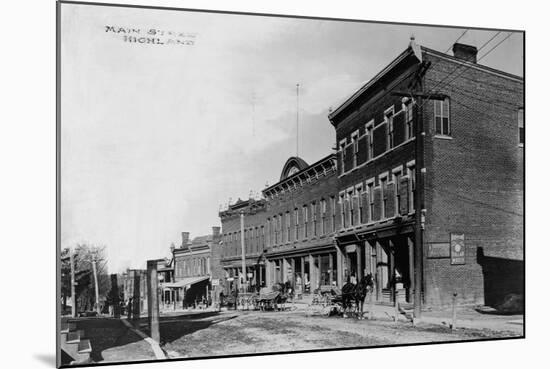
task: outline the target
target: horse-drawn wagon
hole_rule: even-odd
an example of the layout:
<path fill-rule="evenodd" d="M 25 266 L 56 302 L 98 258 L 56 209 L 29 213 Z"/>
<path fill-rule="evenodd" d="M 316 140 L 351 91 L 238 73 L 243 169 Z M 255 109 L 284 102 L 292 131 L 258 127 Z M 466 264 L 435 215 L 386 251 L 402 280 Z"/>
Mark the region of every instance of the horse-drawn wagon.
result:
<path fill-rule="evenodd" d="M 368 274 L 367 276 L 363 277 L 359 283 L 355 284 L 347 282 L 340 291 L 337 287 L 325 286 L 321 286 L 316 292 L 313 303 L 322 304 L 325 315 L 341 315 L 346 318 L 349 313 L 357 316 L 359 319 L 363 319 L 363 312 L 364 302 L 368 292 L 372 291 L 373 285 L 372 275 Z"/>

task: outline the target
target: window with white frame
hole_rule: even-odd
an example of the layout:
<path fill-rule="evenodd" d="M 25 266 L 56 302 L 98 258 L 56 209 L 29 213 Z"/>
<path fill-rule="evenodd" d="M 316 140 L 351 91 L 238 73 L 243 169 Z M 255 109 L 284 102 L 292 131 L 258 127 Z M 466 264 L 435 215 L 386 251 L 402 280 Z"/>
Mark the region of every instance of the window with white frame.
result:
<path fill-rule="evenodd" d="M 308 236 L 308 206 L 306 205 L 304 205 L 302 209 L 303 213 L 304 227 L 304 233 L 303 231 L 304 238 L 307 238 Z"/>
<path fill-rule="evenodd" d="M 347 215 L 349 220 L 348 223 L 351 227 L 355 225 L 355 215 L 357 210 L 355 207 L 355 203 L 354 198 L 355 200 L 355 194 L 352 188 L 348 190 L 347 195 L 348 207 L 349 211 Z"/>
<path fill-rule="evenodd" d="M 388 194 L 387 187 L 388 180 L 387 176 L 383 176 L 385 177 L 380 177 L 380 184 L 382 201 L 381 212 L 381 219 L 383 219 L 387 218 L 388 214 L 386 214 L 386 210 L 388 198 Z"/>
<path fill-rule="evenodd" d="M 409 183 L 408 188 L 409 193 L 408 194 L 409 204 L 408 208 L 410 213 L 414 212 L 415 208 L 415 196 L 416 188 L 415 169 L 414 165 L 408 165 L 407 171 L 408 173 L 408 179 Z"/>
<path fill-rule="evenodd" d="M 346 196 L 345 192 L 341 192 L 339 196 L 340 210 L 340 216 L 341 220 L 340 225 L 341 223 L 341 228 L 345 228 L 346 226 L 345 217 L 345 196 Z"/>
<path fill-rule="evenodd" d="M 335 232 L 336 228 L 336 222 L 335 224 L 336 216 L 336 198 L 335 196 L 331 196 L 330 200 L 331 202 L 331 228 L 332 232 Z"/>
<path fill-rule="evenodd" d="M 367 160 L 369 160 L 373 158 L 373 135 L 374 121 L 370 121 L 366 126 L 367 142 Z"/>
<path fill-rule="evenodd" d="M 519 143 L 520 145 L 524 145 L 525 141 L 525 132 L 524 113 L 524 108 L 519 108 L 517 116 L 518 120 L 519 138 Z"/>
<path fill-rule="evenodd" d="M 285 218 L 286 224 L 286 242 L 290 242 L 291 238 L 291 225 L 290 212 L 286 212 L 285 217 L 286 215 L 286 220 Z"/>
<path fill-rule="evenodd" d="M 393 177 L 394 187 L 395 191 L 394 192 L 395 216 L 398 216 L 400 213 L 401 202 L 400 189 L 400 183 L 402 175 L 402 170 L 400 169 L 394 169 L 393 174 L 392 172 Z"/>
<path fill-rule="evenodd" d="M 352 135 L 352 150 L 353 154 L 352 161 L 352 168 L 354 168 L 357 166 L 358 160 L 359 147 L 358 142 L 358 131 L 355 131 Z"/>
<path fill-rule="evenodd" d="M 368 203 L 369 209 L 368 220 L 369 222 L 373 221 L 374 205 L 374 181 L 370 181 L 367 183 L 368 199 L 369 205 Z"/>
<path fill-rule="evenodd" d="M 312 236 L 317 236 L 317 206 L 315 202 L 314 201 L 311 205 L 312 224 Z"/>
<path fill-rule="evenodd" d="M 414 101 L 410 99 L 408 99 L 404 104 L 403 109 L 404 107 L 405 115 L 405 121 L 406 127 L 405 138 L 406 140 L 410 139 L 415 136 L 414 129 Z"/>
<path fill-rule="evenodd" d="M 298 208 L 295 208 L 294 211 L 294 217 L 295 235 L 294 239 L 297 241 L 299 238 L 299 219 Z"/>
<path fill-rule="evenodd" d="M 357 199 L 357 203 L 358 207 L 357 212 L 357 224 L 361 224 L 363 219 L 364 213 L 364 208 L 365 204 L 363 204 L 363 186 L 364 185 L 360 184 L 355 187 L 355 192 Z"/>
<path fill-rule="evenodd" d="M 434 109 L 435 133 L 437 134 L 449 136 L 451 135 L 450 123 L 449 104 L 449 99 L 447 98 L 443 100 L 434 100 Z"/>
<path fill-rule="evenodd" d="M 344 167 L 346 152 L 345 147 L 346 149 L 346 139 L 342 139 L 344 140 L 341 140 L 339 145 L 340 155 L 340 172 L 341 174 L 345 172 L 345 167 Z"/>
<path fill-rule="evenodd" d="M 325 199 L 321 199 L 320 202 L 321 222 L 320 227 L 321 225 L 320 234 L 323 235 L 326 233 L 326 219 L 327 206 L 326 201 Z"/>
<path fill-rule="evenodd" d="M 392 107 L 388 109 L 384 112 L 385 123 L 386 121 L 387 125 L 387 150 L 388 150 L 394 147 L 394 139 L 393 122 L 394 108 Z"/>

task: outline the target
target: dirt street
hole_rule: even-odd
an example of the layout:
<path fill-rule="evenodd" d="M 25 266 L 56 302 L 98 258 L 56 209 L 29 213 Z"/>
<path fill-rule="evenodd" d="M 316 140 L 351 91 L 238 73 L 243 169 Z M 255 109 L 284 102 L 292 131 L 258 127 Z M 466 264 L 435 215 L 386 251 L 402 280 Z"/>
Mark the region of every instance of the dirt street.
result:
<path fill-rule="evenodd" d="M 447 327 L 425 324 L 413 327 L 411 323 L 401 322 L 395 323 L 389 320 L 360 320 L 349 318 L 318 316 L 307 314 L 303 312 L 241 312 L 228 311 L 219 313 L 208 312 L 167 317 L 161 318 L 161 346 L 172 357 L 196 357 L 307 350 L 335 348 L 359 347 L 414 343 L 486 339 L 518 336 L 517 332 L 497 331 L 474 329 L 458 329 L 451 333 Z M 141 328 L 148 334 L 145 321 Z"/>

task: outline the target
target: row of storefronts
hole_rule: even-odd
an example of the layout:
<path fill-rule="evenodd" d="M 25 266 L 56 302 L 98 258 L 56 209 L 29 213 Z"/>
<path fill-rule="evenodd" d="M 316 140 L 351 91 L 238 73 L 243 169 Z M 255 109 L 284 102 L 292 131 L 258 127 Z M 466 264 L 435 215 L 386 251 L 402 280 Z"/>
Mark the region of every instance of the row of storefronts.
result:
<path fill-rule="evenodd" d="M 342 286 L 348 279 L 357 280 L 369 274 L 374 278 L 376 301 L 421 302 L 428 305 L 447 305 L 456 294 L 460 303 L 483 303 L 498 299 L 493 294 L 522 293 L 521 283 L 500 283 L 493 275 L 493 264 L 514 265 L 514 274 L 523 266 L 523 169 L 523 144 L 517 141 L 518 125 L 514 116 L 495 110 L 502 129 L 498 133 L 493 123 L 461 107 L 471 102 L 455 92 L 464 86 L 460 80 L 439 91 L 437 98 L 421 93 L 434 80 L 440 80 L 442 69 L 468 63 L 470 68 L 466 74 L 488 88 L 505 85 L 515 108 L 522 112 L 523 82 L 521 78 L 475 64 L 475 48 L 456 44 L 456 49 L 469 51 L 467 62 L 461 53 L 451 56 L 417 45 L 412 41 L 408 48 L 327 117 L 335 130 L 336 149 L 333 153 L 310 165 L 298 157 L 290 157 L 283 166 L 279 181 L 263 190 L 261 199 L 238 200 L 219 213 L 221 221 L 221 263 L 225 291 L 246 286 L 250 289 L 270 288 L 275 284 L 289 282 L 297 293 L 311 293 L 323 286 Z M 473 131 L 486 139 L 481 147 L 470 139 Z M 417 96 L 425 96 L 424 103 L 418 104 Z M 407 95 L 391 91 L 411 91 Z M 243 253 L 246 271 L 242 271 Z M 499 160 L 505 154 L 509 161 Z"/>

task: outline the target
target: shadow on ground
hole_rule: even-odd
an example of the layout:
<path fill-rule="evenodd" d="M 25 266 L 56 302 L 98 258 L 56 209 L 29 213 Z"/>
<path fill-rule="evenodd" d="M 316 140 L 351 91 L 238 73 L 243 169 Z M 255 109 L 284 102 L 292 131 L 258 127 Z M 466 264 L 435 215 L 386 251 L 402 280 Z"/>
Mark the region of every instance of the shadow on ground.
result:
<path fill-rule="evenodd" d="M 183 337 L 194 333 L 201 330 L 206 329 L 216 324 L 236 318 L 238 315 L 223 316 L 218 312 L 202 312 L 204 313 L 190 314 L 185 314 L 166 316 L 160 318 L 160 344 L 162 345 L 170 343 Z M 139 328 L 146 334 L 150 336 L 150 331 L 146 317 L 139 320 Z"/>
<path fill-rule="evenodd" d="M 90 340 L 92 348 L 92 352 L 91 357 L 94 362 L 104 361 L 105 359 L 102 354 L 105 350 L 134 343 L 142 340 L 139 336 L 125 326 L 121 320 L 112 318 L 85 318 L 73 320 L 76 324 L 76 329 L 80 330 L 84 330 L 84 334 L 85 338 Z"/>

